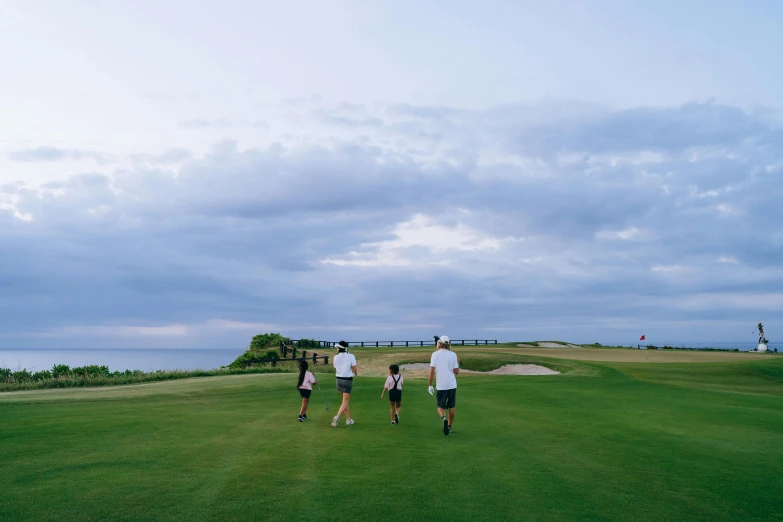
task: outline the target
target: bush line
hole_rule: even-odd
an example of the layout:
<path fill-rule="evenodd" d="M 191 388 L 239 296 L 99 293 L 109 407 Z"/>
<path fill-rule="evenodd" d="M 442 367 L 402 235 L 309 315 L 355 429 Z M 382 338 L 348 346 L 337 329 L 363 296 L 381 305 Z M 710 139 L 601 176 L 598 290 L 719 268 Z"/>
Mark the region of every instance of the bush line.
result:
<path fill-rule="evenodd" d="M 244 374 L 283 373 L 293 373 L 297 371 L 297 365 L 292 363 L 279 363 L 273 367 L 268 364 L 245 368 L 223 368 L 208 370 L 161 370 L 146 372 L 139 370 L 130 370 L 110 372 L 107 366 L 90 366 L 70 368 L 66 365 L 54 365 L 52 369 L 31 373 L 25 369 L 14 371 L 7 368 L 0 368 L 0 391 L 13 391 L 58 388 L 112 386 L 197 377 Z"/>

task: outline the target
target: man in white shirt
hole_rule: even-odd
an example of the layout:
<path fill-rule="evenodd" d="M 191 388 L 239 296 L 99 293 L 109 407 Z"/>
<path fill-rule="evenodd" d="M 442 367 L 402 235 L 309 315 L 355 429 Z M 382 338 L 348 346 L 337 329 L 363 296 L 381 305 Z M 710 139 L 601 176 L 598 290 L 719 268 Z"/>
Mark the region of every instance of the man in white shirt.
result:
<path fill-rule="evenodd" d="M 339 418 L 341 414 L 345 413 L 346 425 L 352 425 L 354 422 L 350 415 L 349 404 L 352 392 L 353 376 L 358 374 L 356 359 L 353 354 L 348 353 L 348 343 L 344 341 L 340 341 L 336 346 L 338 353 L 333 360 L 333 365 L 336 371 L 336 380 L 337 390 L 343 395 L 342 403 L 336 415 L 333 419 L 331 425 L 335 428 L 338 424 Z"/>
<path fill-rule="evenodd" d="M 457 385 L 456 378 L 459 372 L 459 364 L 456 354 L 450 350 L 450 339 L 446 336 L 441 336 L 437 341 L 437 351 L 432 354 L 430 365 L 430 370 L 428 383 L 430 396 L 435 393 L 432 385 L 433 377 L 436 377 L 438 414 L 442 417 L 444 435 L 448 435 L 451 431 L 455 414 L 456 398 L 456 389 Z M 445 412 L 448 408 L 448 418 Z"/>

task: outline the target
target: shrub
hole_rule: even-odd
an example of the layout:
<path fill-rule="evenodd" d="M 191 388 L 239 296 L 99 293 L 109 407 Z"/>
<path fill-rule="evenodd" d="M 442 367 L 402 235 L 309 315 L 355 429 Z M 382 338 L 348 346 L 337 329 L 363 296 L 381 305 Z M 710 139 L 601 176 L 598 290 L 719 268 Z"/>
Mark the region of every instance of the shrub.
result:
<path fill-rule="evenodd" d="M 663 349 L 668 349 L 670 350 L 674 348 L 671 346 L 663 346 Z"/>
<path fill-rule="evenodd" d="M 245 353 L 236 358 L 229 366 L 229 368 L 242 368 L 244 364 L 256 359 L 266 358 L 279 359 L 278 351 L 282 342 L 290 342 L 290 339 L 277 333 L 256 334 L 252 339 L 249 346 Z"/>
<path fill-rule="evenodd" d="M 87 377 L 110 376 L 109 368 L 106 366 L 90 365 L 88 366 L 80 367 L 76 367 L 71 370 L 73 374 L 82 377 Z"/>
<path fill-rule="evenodd" d="M 14 381 L 19 382 L 31 381 L 33 377 L 32 374 L 25 369 L 14 371 L 12 376 Z"/>
<path fill-rule="evenodd" d="M 0 380 L 6 380 L 10 381 L 11 380 L 12 372 L 9 368 L 0 368 Z"/>
<path fill-rule="evenodd" d="M 67 365 L 61 364 L 63 365 L 54 365 L 51 371 L 53 378 L 57 378 L 70 375 L 71 373 L 70 367 Z"/>
<path fill-rule="evenodd" d="M 253 337 L 247 350 L 256 352 L 271 348 L 278 348 L 283 341 L 287 342 L 291 340 L 277 333 L 268 333 L 264 334 L 259 334 Z"/>
<path fill-rule="evenodd" d="M 48 370 L 44 370 L 36 372 L 32 375 L 32 379 L 37 382 L 52 378 L 52 372 Z"/>

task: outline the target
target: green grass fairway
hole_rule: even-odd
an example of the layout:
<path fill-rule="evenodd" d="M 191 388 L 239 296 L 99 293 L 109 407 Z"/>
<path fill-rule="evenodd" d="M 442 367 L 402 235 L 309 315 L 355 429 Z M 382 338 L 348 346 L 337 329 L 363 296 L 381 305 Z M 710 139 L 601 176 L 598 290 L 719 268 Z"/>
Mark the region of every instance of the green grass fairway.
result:
<path fill-rule="evenodd" d="M 569 372 L 550 376 L 460 376 L 454 434 L 444 437 L 424 380 L 409 374 L 404 387 L 402 425 L 389 425 L 387 400 L 381 400 L 382 369 L 390 361 L 426 360 L 428 351 L 372 352 L 356 351 L 360 369 L 371 369 L 355 381 L 353 405 L 354 426 L 333 428 L 328 424 L 338 405 L 333 376 L 320 376 L 332 409 L 325 413 L 317 390 L 313 392 L 308 424 L 296 422 L 299 404 L 294 375 L 249 375 L 205 378 L 91 390 L 49 390 L 0 394 L 0 520 L 309 520 L 551 520 L 783 520 L 780 484 L 783 476 L 783 357 L 738 357 L 722 362 L 683 363 L 551 360 L 552 366 Z M 465 361 L 527 362 L 543 358 L 507 349 L 467 349 L 458 350 Z"/>

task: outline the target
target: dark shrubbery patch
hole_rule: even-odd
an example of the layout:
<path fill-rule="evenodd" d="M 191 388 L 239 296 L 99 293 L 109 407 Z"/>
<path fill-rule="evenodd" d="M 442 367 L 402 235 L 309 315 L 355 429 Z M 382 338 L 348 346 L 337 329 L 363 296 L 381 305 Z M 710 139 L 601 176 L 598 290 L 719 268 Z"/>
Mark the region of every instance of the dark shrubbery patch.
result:
<path fill-rule="evenodd" d="M 290 342 L 289 338 L 285 337 L 278 333 L 267 333 L 263 334 L 259 334 L 253 337 L 248 348 L 248 351 L 259 352 L 266 350 L 279 348 L 280 344 L 283 342 Z"/>
<path fill-rule="evenodd" d="M 22 369 L 12 373 L 12 379 L 17 382 L 24 382 L 32 380 L 32 374 L 25 369 Z"/>
<path fill-rule="evenodd" d="M 108 366 L 104 366 L 90 365 L 91 366 L 76 367 L 71 370 L 71 373 L 78 376 L 85 377 L 110 376 L 110 374 Z"/>
<path fill-rule="evenodd" d="M 245 353 L 236 358 L 229 366 L 231 368 L 241 368 L 245 367 L 253 361 L 260 359 L 279 359 L 279 348 L 282 342 L 290 342 L 290 339 L 277 333 L 266 333 L 257 335 L 253 337 Z"/>
<path fill-rule="evenodd" d="M 70 374 L 70 367 L 67 365 L 54 365 L 52 369 L 52 377 L 56 378 L 68 375 Z"/>

